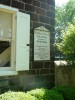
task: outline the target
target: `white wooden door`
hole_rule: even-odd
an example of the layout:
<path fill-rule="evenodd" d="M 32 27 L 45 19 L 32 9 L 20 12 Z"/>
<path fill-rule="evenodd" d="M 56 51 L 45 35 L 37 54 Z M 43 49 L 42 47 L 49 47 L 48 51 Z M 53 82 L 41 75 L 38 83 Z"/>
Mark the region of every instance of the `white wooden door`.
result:
<path fill-rule="evenodd" d="M 29 70 L 29 46 L 26 45 L 30 43 L 29 40 L 30 42 L 30 16 L 27 14 L 19 12 L 17 12 L 17 27 L 16 42 L 16 71 L 20 71 Z"/>

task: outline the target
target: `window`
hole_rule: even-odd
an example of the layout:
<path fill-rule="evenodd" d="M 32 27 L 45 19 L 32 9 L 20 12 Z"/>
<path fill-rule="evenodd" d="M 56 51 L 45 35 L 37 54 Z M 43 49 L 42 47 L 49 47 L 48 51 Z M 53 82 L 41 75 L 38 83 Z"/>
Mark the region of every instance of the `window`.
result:
<path fill-rule="evenodd" d="M 19 71 L 29 70 L 29 46 L 26 44 L 29 44 L 30 36 L 29 37 L 30 33 L 30 16 L 27 14 L 19 12 L 18 9 L 17 9 L 10 7 L 2 5 L 0 5 L 0 76 L 7 75 L 13 75 L 18 73 L 18 71 Z"/>

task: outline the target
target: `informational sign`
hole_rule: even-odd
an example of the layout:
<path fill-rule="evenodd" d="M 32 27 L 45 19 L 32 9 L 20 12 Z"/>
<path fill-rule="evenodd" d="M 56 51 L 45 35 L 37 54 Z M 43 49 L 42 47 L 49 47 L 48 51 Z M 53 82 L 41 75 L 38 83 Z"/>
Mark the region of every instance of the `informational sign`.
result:
<path fill-rule="evenodd" d="M 45 27 L 41 26 L 42 27 L 35 28 L 34 33 L 34 60 L 38 61 L 39 60 L 50 60 L 50 34 L 49 29 L 48 31 Z"/>

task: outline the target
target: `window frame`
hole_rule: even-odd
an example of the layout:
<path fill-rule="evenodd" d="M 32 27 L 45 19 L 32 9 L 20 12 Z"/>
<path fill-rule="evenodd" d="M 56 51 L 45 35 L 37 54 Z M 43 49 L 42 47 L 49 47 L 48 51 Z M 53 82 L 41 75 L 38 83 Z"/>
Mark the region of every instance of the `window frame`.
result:
<path fill-rule="evenodd" d="M 11 42 L 11 55 L 10 64 L 11 62 L 10 67 L 6 66 L 8 67 L 0 67 L 0 76 L 13 75 L 17 75 L 18 73 L 16 70 L 16 63 L 15 65 L 16 61 L 16 53 L 15 55 L 16 51 L 15 48 L 16 50 L 16 28 L 15 30 L 16 26 L 16 13 L 18 10 L 18 9 L 10 7 L 4 5 L 0 5 L 0 11 L 7 12 L 7 13 L 12 14 L 12 30 L 11 37 L 12 35 Z M 9 41 L 8 39 L 7 41 Z"/>
<path fill-rule="evenodd" d="M 5 11 L 3 12 L 11 13 L 13 17 L 12 20 L 12 41 L 10 42 L 12 42 L 11 46 L 12 44 L 11 49 L 11 56 L 12 54 L 11 59 L 11 67 L 0 67 L 0 76 L 5 76 L 8 75 L 6 76 L 13 75 L 17 75 L 18 73 L 18 71 L 22 71 L 29 70 L 29 46 L 26 45 L 30 43 L 30 16 L 30 15 L 20 12 L 19 11 L 18 9 L 3 5 L 0 5 L 0 11 Z M 17 63 L 20 61 L 16 59 L 20 57 L 18 57 L 16 56 L 20 53 L 17 47 L 20 45 L 17 46 L 17 42 L 18 43 L 20 42 L 16 40 L 20 39 L 19 38 L 18 34 L 20 33 L 18 33 L 19 31 L 18 32 L 19 29 L 24 30 L 20 32 L 25 34 L 23 35 L 26 35 L 26 39 L 24 39 L 25 41 L 23 43 L 26 48 L 25 50 L 27 50 L 21 54 L 25 54 L 25 52 L 27 56 L 24 56 L 22 59 L 24 58 L 25 60 L 25 62 L 21 64 L 23 66 L 18 66 L 21 65 Z M 23 26 L 25 25 L 26 27 L 26 31 L 24 32 L 25 27 L 19 28 L 20 23 L 19 21 L 20 19 L 18 18 L 22 18 L 23 16 L 25 20 L 26 21 L 24 25 Z M 20 22 L 23 23 L 25 21 Z M 23 47 L 21 46 L 20 46 L 21 48 L 20 49 Z M 28 36 L 29 38 L 27 38 Z M 24 63 L 24 67 L 23 65 Z M 22 38 L 21 39 L 22 41 Z"/>

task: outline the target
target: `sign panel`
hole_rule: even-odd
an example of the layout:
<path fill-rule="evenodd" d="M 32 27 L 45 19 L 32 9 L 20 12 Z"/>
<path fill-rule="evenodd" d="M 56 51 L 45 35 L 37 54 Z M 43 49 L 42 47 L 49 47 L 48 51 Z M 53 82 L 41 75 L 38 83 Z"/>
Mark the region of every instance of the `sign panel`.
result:
<path fill-rule="evenodd" d="M 35 29 L 34 32 L 34 60 L 50 60 L 50 33 L 47 29 L 42 26 L 40 27 Z"/>

